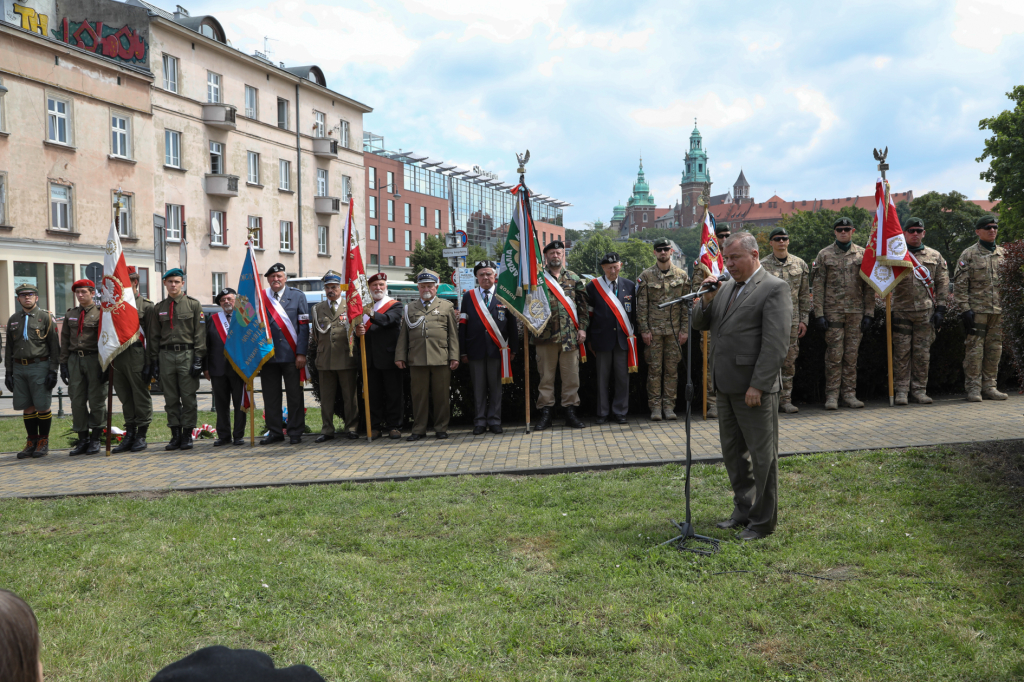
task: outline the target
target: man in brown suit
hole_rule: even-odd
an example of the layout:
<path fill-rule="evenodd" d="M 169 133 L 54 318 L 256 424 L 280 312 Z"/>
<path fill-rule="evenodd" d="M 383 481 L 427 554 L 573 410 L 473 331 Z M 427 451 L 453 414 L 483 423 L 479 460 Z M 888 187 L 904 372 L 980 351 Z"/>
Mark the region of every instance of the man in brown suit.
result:
<path fill-rule="evenodd" d="M 734 492 L 734 511 L 729 519 L 718 524 L 720 528 L 747 527 L 737 536 L 742 540 L 760 539 L 772 533 L 777 525 L 778 427 L 779 393 L 782 387 L 781 370 L 789 349 L 793 307 L 789 284 L 768 274 L 760 264 L 756 238 L 747 231 L 730 236 L 724 247 L 725 265 L 733 278 L 715 291 L 704 294 L 702 300 L 694 303 L 692 325 L 694 330 L 710 330 L 711 351 L 715 358 L 713 379 L 718 396 L 719 429 L 723 458 Z M 718 280 L 711 276 L 703 281 L 706 288 Z"/>
<path fill-rule="evenodd" d="M 315 368 L 318 374 L 322 420 L 321 434 L 314 442 L 320 443 L 333 439 L 335 434 L 334 418 L 335 400 L 339 389 L 343 400 L 346 435 L 349 439 L 358 439 L 358 394 L 357 371 L 360 361 L 357 352 L 351 351 L 348 335 L 349 327 L 346 323 L 346 306 L 339 301 L 342 277 L 338 272 L 330 271 L 323 277 L 326 300 L 317 303 L 312 312 L 311 340 L 316 346 Z"/>
<path fill-rule="evenodd" d="M 435 416 L 434 426 L 437 439 L 446 438 L 450 415 L 450 386 L 451 374 L 459 365 L 458 315 L 453 303 L 436 297 L 440 276 L 435 272 L 425 269 L 416 275 L 420 299 L 405 307 L 395 355 L 395 365 L 401 369 L 410 368 L 412 404 L 414 423 L 408 442 L 425 438 L 429 413 L 432 402 Z"/>

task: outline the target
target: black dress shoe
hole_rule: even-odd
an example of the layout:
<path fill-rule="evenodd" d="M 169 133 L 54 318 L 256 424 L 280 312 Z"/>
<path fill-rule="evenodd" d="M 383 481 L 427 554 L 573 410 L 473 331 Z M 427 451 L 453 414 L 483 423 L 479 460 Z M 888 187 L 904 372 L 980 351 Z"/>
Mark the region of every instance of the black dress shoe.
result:
<path fill-rule="evenodd" d="M 499 425 L 491 425 L 490 428 L 491 432 L 499 435 L 503 433 L 502 427 Z"/>
<path fill-rule="evenodd" d="M 274 435 L 272 434 L 267 436 L 260 440 L 260 445 L 267 445 L 275 443 L 284 441 L 284 437 L 281 435 Z"/>
<path fill-rule="evenodd" d="M 354 440 L 359 438 L 359 434 L 355 431 L 347 431 L 346 434 L 347 434 L 347 438 L 351 440 Z"/>
<path fill-rule="evenodd" d="M 315 439 L 314 443 L 322 443 L 334 439 L 334 435 L 322 434 Z"/>
<path fill-rule="evenodd" d="M 230 444 L 232 443 L 231 439 L 225 438 L 223 439 L 219 439 L 215 441 L 214 441 L 213 445 L 216 447 Z"/>
<path fill-rule="evenodd" d="M 486 426 L 478 425 L 474 427 L 473 431 L 473 435 L 479 435 L 483 434 L 486 430 Z"/>
<path fill-rule="evenodd" d="M 392 439 L 396 439 L 396 440 L 401 438 L 401 429 L 394 428 L 389 430 L 389 438 Z"/>
<path fill-rule="evenodd" d="M 291 445 L 300 444 L 301 442 L 301 436 L 290 436 L 289 438 L 289 442 Z"/>
<path fill-rule="evenodd" d="M 406 439 L 407 441 L 412 442 L 417 441 L 426 437 L 425 434 L 417 434 L 413 433 Z"/>
<path fill-rule="evenodd" d="M 448 437 L 448 433 L 446 432 L 440 432 L 436 433 L 436 438 L 439 439 L 447 439 Z"/>
<path fill-rule="evenodd" d="M 605 416 L 597 416 L 595 420 L 595 424 L 605 424 L 607 421 L 607 417 Z"/>
<path fill-rule="evenodd" d="M 751 541 L 766 538 L 769 534 L 761 533 L 750 529 L 746 529 L 737 534 L 737 539 L 744 541 Z"/>
<path fill-rule="evenodd" d="M 236 446 L 245 444 L 245 442 L 244 438 L 237 438 L 233 440 L 233 445 L 237 445 Z"/>
<path fill-rule="evenodd" d="M 627 423 L 627 419 L 625 415 L 614 415 L 613 417 L 616 423 L 620 424 L 624 424 Z"/>
<path fill-rule="evenodd" d="M 730 529 L 740 527 L 745 527 L 747 522 L 745 521 L 741 521 L 731 518 L 717 523 L 716 522 L 716 527 L 722 529 Z"/>

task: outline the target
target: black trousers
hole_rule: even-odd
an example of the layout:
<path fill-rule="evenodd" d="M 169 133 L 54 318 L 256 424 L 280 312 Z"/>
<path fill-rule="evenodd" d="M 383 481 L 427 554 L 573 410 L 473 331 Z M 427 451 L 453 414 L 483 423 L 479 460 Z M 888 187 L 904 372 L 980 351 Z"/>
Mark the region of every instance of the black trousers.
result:
<path fill-rule="evenodd" d="M 260 373 L 266 419 L 269 432 L 271 436 L 284 436 L 281 383 L 283 378 L 288 407 L 287 435 L 297 437 L 302 435 L 305 426 L 304 413 L 304 396 L 298 370 L 293 362 L 266 363 Z"/>
<path fill-rule="evenodd" d="M 368 379 L 370 399 L 371 419 L 372 426 L 378 428 L 382 426 L 388 429 L 401 429 L 404 421 L 404 382 L 403 371 L 395 367 L 388 369 L 380 369 L 373 367 L 368 367 Z"/>
<path fill-rule="evenodd" d="M 501 425 L 502 386 L 501 381 L 501 357 L 469 361 L 469 366 L 475 401 L 475 411 L 474 426 Z"/>
<path fill-rule="evenodd" d="M 245 388 L 242 378 L 230 368 L 224 376 L 211 376 L 212 390 L 216 407 L 216 428 L 219 439 L 226 439 L 230 436 L 234 441 L 244 437 L 246 422 L 246 413 L 242 408 L 242 401 Z M 234 430 L 231 429 L 231 410 L 233 404 L 234 410 Z"/>
<path fill-rule="evenodd" d="M 609 414 L 609 404 L 611 409 L 611 414 L 625 416 L 628 411 L 629 398 L 628 391 L 628 351 L 616 348 L 611 351 L 604 352 L 598 351 L 594 352 L 596 362 L 598 395 L 597 416 L 606 418 Z"/>

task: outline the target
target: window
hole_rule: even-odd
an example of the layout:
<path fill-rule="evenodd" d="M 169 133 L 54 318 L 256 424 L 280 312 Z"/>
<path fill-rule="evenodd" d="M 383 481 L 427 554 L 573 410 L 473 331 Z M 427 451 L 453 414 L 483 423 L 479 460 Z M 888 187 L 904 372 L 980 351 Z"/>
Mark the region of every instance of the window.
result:
<path fill-rule="evenodd" d="M 384 189 L 395 193 L 394 178 L 394 173 L 391 171 L 386 171 L 386 179 L 387 183 Z"/>
<path fill-rule="evenodd" d="M 226 287 L 226 273 L 220 272 L 212 272 L 212 281 L 213 295 L 215 296 Z"/>
<path fill-rule="evenodd" d="M 368 189 L 376 189 L 377 175 L 375 167 L 367 167 Z"/>
<path fill-rule="evenodd" d="M 174 168 L 180 168 L 181 133 L 169 130 L 165 130 L 165 165 Z"/>
<path fill-rule="evenodd" d="M 71 209 L 71 195 L 72 189 L 70 186 L 55 184 L 50 184 L 51 221 L 51 228 L 57 230 L 71 230 L 72 226 L 71 220 L 72 216 Z"/>
<path fill-rule="evenodd" d="M 290 161 L 281 159 L 279 161 L 279 185 L 280 189 L 290 191 Z"/>
<path fill-rule="evenodd" d="M 149 298 L 150 296 L 149 281 L 149 267 L 137 267 L 136 271 L 139 276 L 139 291 L 144 297 Z"/>
<path fill-rule="evenodd" d="M 44 309 L 49 309 L 47 292 L 48 293 L 46 266 L 45 263 L 14 261 L 14 272 L 13 285 L 16 288 L 22 284 L 30 284 L 37 287 L 39 292 L 39 296 L 38 305 Z M 100 277 L 102 279 L 102 266 L 101 266 Z M 12 369 L 8 366 L 8 370 Z"/>
<path fill-rule="evenodd" d="M 442 225 L 441 224 L 441 209 L 434 209 L 434 219 L 435 223 L 434 227 L 437 229 L 441 229 Z"/>
<path fill-rule="evenodd" d="M 387 219 L 390 221 L 394 221 L 395 217 L 395 208 L 394 204 L 395 204 L 394 200 L 389 199 L 387 202 Z"/>
<path fill-rule="evenodd" d="M 369 196 L 368 217 L 374 219 L 378 218 L 377 211 L 377 196 Z"/>
<path fill-rule="evenodd" d="M 648 222 L 648 214 L 649 213 L 645 212 L 643 214 L 643 222 Z"/>
<path fill-rule="evenodd" d="M 339 135 L 340 141 L 340 145 L 345 148 L 350 148 L 350 129 L 349 122 L 345 120 L 340 120 L 340 131 Z"/>
<path fill-rule="evenodd" d="M 210 213 L 210 242 L 211 246 L 224 246 L 226 243 L 226 235 L 225 216 L 224 212 L 211 210 Z"/>
<path fill-rule="evenodd" d="M 377 225 L 368 225 L 369 234 L 368 239 L 373 241 L 377 241 Z"/>
<path fill-rule="evenodd" d="M 370 264 L 373 265 L 378 265 L 378 258 L 377 254 L 370 254 Z"/>
<path fill-rule="evenodd" d="M 258 119 L 258 90 L 252 86 L 246 85 L 245 88 L 245 117 L 252 119 Z"/>
<path fill-rule="evenodd" d="M 259 185 L 260 183 L 259 168 L 259 154 L 255 152 L 249 151 L 247 154 L 247 182 L 252 184 Z"/>
<path fill-rule="evenodd" d="M 328 226 L 322 225 L 318 225 L 318 255 L 328 255 Z"/>
<path fill-rule="evenodd" d="M 404 206 L 404 220 L 405 224 L 411 224 L 411 204 L 407 203 Z"/>
<path fill-rule="evenodd" d="M 211 167 L 210 173 L 216 175 L 224 174 L 223 155 L 223 145 L 220 143 L 211 141 L 209 144 L 210 151 Z"/>
<path fill-rule="evenodd" d="M 221 75 L 212 72 L 208 72 L 208 88 L 207 86 L 208 103 L 221 103 Z"/>
<path fill-rule="evenodd" d="M 388 265 L 390 266 L 394 266 L 396 262 L 396 257 L 393 255 L 389 255 L 388 258 Z"/>
<path fill-rule="evenodd" d="M 289 221 L 280 221 L 280 250 L 288 252 L 292 251 L 292 223 Z"/>
<path fill-rule="evenodd" d="M 389 227 L 387 229 L 387 241 L 390 243 L 394 243 L 395 239 L 395 228 Z"/>
<path fill-rule="evenodd" d="M 132 222 L 132 201 L 133 197 L 130 195 L 122 195 L 121 200 L 122 205 L 118 213 L 118 230 L 119 236 L 129 238 L 133 237 Z M 112 197 L 114 202 L 116 200 L 116 191 L 111 191 Z"/>
<path fill-rule="evenodd" d="M 168 91 L 178 93 L 178 58 L 164 54 L 163 57 L 163 88 Z"/>
<path fill-rule="evenodd" d="M 48 117 L 48 141 L 62 144 L 69 144 L 69 125 L 68 116 L 69 102 L 50 97 L 47 99 Z"/>
<path fill-rule="evenodd" d="M 125 158 L 130 158 L 130 132 L 129 119 L 125 116 L 112 113 L 111 118 L 112 140 L 111 154 L 115 156 Z"/>
<path fill-rule="evenodd" d="M 59 317 L 63 316 L 63 312 L 78 305 L 72 289 L 72 283 L 78 279 L 75 275 L 75 266 L 72 264 L 64 264 L 57 263 L 53 264 L 54 274 L 55 296 L 55 314 Z"/>
<path fill-rule="evenodd" d="M 166 229 L 166 240 L 169 242 L 180 242 L 182 236 L 184 220 L 184 207 L 180 205 L 175 205 L 167 204 L 166 209 L 165 221 Z"/>
<path fill-rule="evenodd" d="M 548 243 L 547 238 L 547 233 L 542 231 L 541 245 L 542 247 Z"/>
<path fill-rule="evenodd" d="M 348 202 L 352 194 L 351 190 L 352 186 L 351 177 L 346 175 L 342 175 L 342 200 Z"/>
<path fill-rule="evenodd" d="M 278 119 L 278 127 L 287 130 L 289 127 L 289 104 L 287 100 L 278 97 L 277 103 Z"/>
<path fill-rule="evenodd" d="M 0 225 L 7 225 L 6 203 L 7 187 L 7 177 L 5 173 L 0 173 Z"/>
<path fill-rule="evenodd" d="M 410 262 L 411 260 L 409 256 L 405 257 L 405 267 L 410 267 Z"/>
<path fill-rule="evenodd" d="M 325 137 L 325 126 L 326 128 L 325 114 L 314 110 L 314 137 L 319 138 Z"/>
<path fill-rule="evenodd" d="M 412 240 L 412 233 L 408 230 L 404 230 L 404 245 L 406 250 L 411 250 L 412 246 L 411 242 Z"/>
<path fill-rule="evenodd" d="M 248 226 L 253 244 L 254 248 L 261 250 L 263 249 L 262 238 L 262 221 L 261 217 L 253 216 L 248 216 Z"/>
<path fill-rule="evenodd" d="M 328 186 L 328 171 L 325 169 L 317 169 L 317 179 L 316 196 L 324 197 L 327 196 Z"/>
<path fill-rule="evenodd" d="M 421 206 L 419 209 L 419 219 L 421 227 L 427 227 L 427 210 L 425 206 Z"/>
<path fill-rule="evenodd" d="M 420 245 L 421 247 L 425 247 L 426 233 L 420 233 Z"/>

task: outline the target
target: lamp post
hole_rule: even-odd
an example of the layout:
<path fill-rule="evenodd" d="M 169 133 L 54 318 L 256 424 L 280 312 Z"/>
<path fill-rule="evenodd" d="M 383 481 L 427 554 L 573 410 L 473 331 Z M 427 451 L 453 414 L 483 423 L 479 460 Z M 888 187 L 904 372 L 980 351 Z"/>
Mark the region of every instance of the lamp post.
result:
<path fill-rule="evenodd" d="M 377 181 L 377 196 L 378 200 L 376 208 L 376 214 L 377 224 L 376 237 L 378 244 L 378 272 L 381 272 L 381 236 L 380 232 L 381 222 L 381 212 L 382 208 L 381 201 L 381 189 L 388 189 L 393 192 L 393 198 L 398 199 L 402 197 L 396 190 L 394 182 L 384 185 Z"/>

